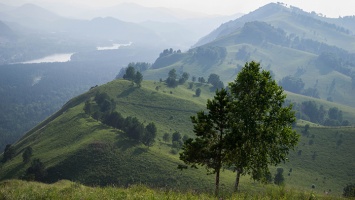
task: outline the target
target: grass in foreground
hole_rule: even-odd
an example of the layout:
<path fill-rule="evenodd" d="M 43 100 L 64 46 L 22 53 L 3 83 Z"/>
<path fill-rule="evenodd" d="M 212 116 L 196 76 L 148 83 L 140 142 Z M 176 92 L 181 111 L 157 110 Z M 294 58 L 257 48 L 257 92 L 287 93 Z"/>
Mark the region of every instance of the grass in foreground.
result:
<path fill-rule="evenodd" d="M 29 182 L 17 180 L 8 180 L 6 181 L 0 182 L 0 199 L 18 200 L 23 199 L 94 199 L 180 199 L 200 199 L 216 199 L 216 197 L 211 194 L 201 193 L 197 193 L 193 191 L 187 192 L 181 192 L 163 189 L 151 189 L 143 185 L 135 185 L 127 188 L 109 187 L 90 187 L 84 186 L 78 183 L 63 180 L 53 184 L 46 184 L 35 182 Z M 218 199 L 257 199 L 268 200 L 283 199 L 287 200 L 292 199 L 342 199 L 341 197 L 337 198 L 333 196 L 332 197 L 315 195 L 314 193 L 297 191 L 285 187 L 265 186 L 265 189 L 258 192 L 248 193 L 243 192 L 231 194 L 222 194 Z"/>

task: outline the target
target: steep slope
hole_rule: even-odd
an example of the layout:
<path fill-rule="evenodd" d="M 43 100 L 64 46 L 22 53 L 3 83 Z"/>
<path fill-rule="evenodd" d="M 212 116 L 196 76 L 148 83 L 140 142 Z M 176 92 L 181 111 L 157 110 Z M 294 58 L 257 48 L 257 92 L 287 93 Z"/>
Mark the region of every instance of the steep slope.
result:
<path fill-rule="evenodd" d="M 255 21 L 262 21 L 284 30 L 290 35 L 297 36 L 304 39 L 310 39 L 332 45 L 338 46 L 351 52 L 355 52 L 354 45 L 354 37 L 351 32 L 347 27 L 342 27 L 340 22 L 335 24 L 328 20 L 328 18 L 322 17 L 308 13 L 297 7 L 287 7 L 281 4 L 270 3 L 235 20 L 223 24 L 215 30 L 200 40 L 195 46 L 200 46 L 208 43 L 216 39 L 230 34 L 243 27 L 245 23 Z"/>
<path fill-rule="evenodd" d="M 21 155 L 24 147 L 32 146 L 34 157 L 42 159 L 48 169 L 47 181 L 52 182 L 61 179 L 69 179 L 92 185 L 109 185 L 113 184 L 124 186 L 135 183 L 142 183 L 156 187 L 178 187 L 182 189 L 197 188 L 206 188 L 213 187 L 213 176 L 200 176 L 206 172 L 198 170 L 191 170 L 181 173 L 176 167 L 181 164 L 176 155 L 170 153 L 171 149 L 171 143 L 162 141 L 161 137 L 165 133 L 171 134 L 176 131 L 181 133 L 191 135 L 192 126 L 188 117 L 203 108 L 203 100 L 194 98 L 193 91 L 182 88 L 171 90 L 173 94 L 159 83 L 145 82 L 142 88 L 132 87 L 129 81 L 114 81 L 103 86 L 93 89 L 69 102 L 57 113 L 25 135 L 15 146 L 17 156 L 11 161 L 4 164 L 1 169 L 1 179 L 13 177 L 21 177 L 29 165 L 22 163 Z M 105 92 L 117 102 L 116 109 L 125 117 L 132 116 L 136 117 L 145 124 L 153 122 L 157 125 L 158 133 L 155 146 L 148 148 L 126 138 L 122 131 L 108 127 L 84 113 L 83 108 L 85 101 L 93 97 L 98 92 Z M 153 88 L 160 85 L 161 87 L 158 92 Z M 230 186 L 232 179 L 226 178 Z"/>
<path fill-rule="evenodd" d="M 355 95 L 352 91 L 354 87 L 355 80 L 354 76 L 355 68 L 355 54 L 345 50 L 340 46 L 336 46 L 326 43 L 301 37 L 295 34 L 289 34 L 287 30 L 282 29 L 261 21 L 246 22 L 242 27 L 229 27 L 228 31 L 235 30 L 232 32 L 220 35 L 218 38 L 204 45 L 191 49 L 187 52 L 183 53 L 162 54 L 155 62 L 150 70 L 145 72 L 145 76 L 155 80 L 165 76 L 173 67 L 178 71 L 185 71 L 196 77 L 207 77 L 212 73 L 218 74 L 225 83 L 233 80 L 241 67 L 248 61 L 254 60 L 261 62 L 264 69 L 271 70 L 276 80 L 281 81 L 284 77 L 293 76 L 301 79 L 304 84 L 304 90 L 309 89 L 315 90 L 319 93 L 318 97 L 324 99 L 331 99 L 335 102 L 355 107 L 354 101 Z M 352 43 L 355 38 L 342 41 Z M 282 19 L 285 23 L 289 23 L 288 18 Z"/>
<path fill-rule="evenodd" d="M 48 174 L 46 181 L 53 182 L 63 179 L 67 179 L 80 182 L 89 185 L 111 185 L 126 186 L 132 184 L 142 183 L 152 187 L 177 188 L 181 190 L 189 189 L 208 190 L 213 187 L 213 176 L 206 176 L 204 169 L 179 171 L 176 166 L 181 163 L 176 154 L 172 153 L 171 143 L 163 140 L 162 136 L 166 133 L 171 134 L 176 131 L 192 136 L 192 126 L 189 117 L 204 108 L 206 98 L 212 98 L 208 86 L 195 84 L 202 89 L 202 97 L 194 97 L 194 92 L 185 85 L 173 89 L 165 87 L 163 83 L 145 81 L 140 89 L 127 81 L 117 80 L 101 86 L 94 88 L 68 102 L 55 114 L 35 127 L 14 145 L 15 157 L 1 166 L 0 171 L 0 179 L 19 178 L 23 176 L 30 163 L 22 163 L 22 151 L 29 146 L 33 149 L 32 159 L 39 158 L 45 164 Z M 355 151 L 352 146 L 355 138 L 354 128 L 347 127 L 334 129 L 327 127 L 312 126 L 308 133 L 303 135 L 296 151 L 290 154 L 290 162 L 279 166 L 287 170 L 292 169 L 290 175 L 286 176 L 286 182 L 289 186 L 307 190 L 313 183 L 317 184 L 315 191 L 321 193 L 325 190 L 331 189 L 335 195 L 340 194 L 343 186 L 354 177 L 351 165 L 355 162 L 351 156 Z M 94 119 L 84 112 L 85 101 L 92 99 L 98 92 L 106 92 L 116 103 L 116 111 L 120 112 L 124 117 L 133 116 L 145 124 L 153 122 L 157 125 L 158 133 L 155 145 L 148 148 L 129 139 L 123 131 L 108 126 Z M 221 179 L 223 184 L 221 188 L 228 190 L 233 184 L 234 174 L 226 169 Z M 256 189 L 260 187 L 243 177 L 242 190 L 250 187 Z M 303 123 L 296 130 L 303 132 Z M 296 95 L 289 94 L 290 98 L 300 98 Z M 277 169 L 272 167 L 272 174 Z M 306 162 L 308 166 L 303 166 Z"/>

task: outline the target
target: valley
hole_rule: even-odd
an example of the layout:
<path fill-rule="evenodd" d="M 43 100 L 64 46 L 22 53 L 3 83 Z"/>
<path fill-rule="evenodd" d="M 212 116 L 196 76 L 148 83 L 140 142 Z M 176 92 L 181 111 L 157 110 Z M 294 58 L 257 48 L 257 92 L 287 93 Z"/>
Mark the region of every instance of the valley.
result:
<path fill-rule="evenodd" d="M 120 193 L 129 199 L 141 190 L 160 198 L 162 191 L 179 199 L 213 198 L 214 175 L 206 175 L 205 166 L 181 170 L 185 165 L 179 158 L 184 142 L 189 138 L 195 138 L 191 117 L 200 111 L 206 111 L 206 101 L 214 98 L 216 89 L 225 88 L 229 90 L 228 83 L 234 81 L 245 65 L 253 61 L 258 62 L 284 90 L 287 97 L 285 105 L 292 104 L 297 121 L 292 126 L 300 136 L 298 144 L 287 156 L 287 161 L 270 167 L 271 179 L 266 185 L 253 180 L 249 174 L 242 175 L 240 192 L 232 194 L 236 173 L 225 166 L 221 175 L 221 192 L 226 199 L 264 198 L 255 194 L 265 194 L 265 199 L 285 198 L 306 199 L 317 197 L 323 199 L 342 198 L 344 186 L 355 181 L 354 165 L 355 121 L 355 51 L 354 18 L 330 18 L 280 3 L 270 3 L 249 13 L 231 20 L 227 17 L 199 18 L 179 20 L 166 15 L 163 21 L 147 21 L 131 22 L 112 17 L 102 16 L 89 19 L 72 19 L 60 16 L 33 4 L 0 11 L 0 113 L 0 148 L 3 152 L 0 156 L 0 191 L 13 190 L 14 200 L 20 192 L 28 192 L 29 183 L 11 179 L 35 180 L 49 184 L 32 183 L 35 188 L 45 188 L 46 197 L 34 195 L 30 198 L 54 198 L 65 190 L 72 190 L 66 198 L 77 198 L 77 192 L 89 191 L 109 193 L 117 187 L 121 187 Z M 146 130 L 149 124 L 154 124 L 156 131 L 153 142 L 147 143 L 129 136 L 130 130 Z M 45 168 L 42 179 L 37 179 L 28 172 L 35 160 Z M 125 76 L 129 67 L 142 76 L 141 80 L 128 80 Z M 218 25 L 213 29 L 206 25 L 197 30 L 196 24 L 205 24 L 207 18 Z M 280 187 L 274 182 L 279 171 L 283 172 L 284 182 Z M 31 148 L 30 162 L 25 162 L 23 156 Z M 158 9 L 146 8 L 153 19 L 152 11 L 162 14 Z M 127 124 L 120 128 L 111 124 Z M 102 12 L 115 13 L 113 8 Z M 30 22 L 42 25 L 27 26 Z M 29 18 L 27 13 L 38 13 Z M 124 9 L 134 5 L 123 5 Z"/>

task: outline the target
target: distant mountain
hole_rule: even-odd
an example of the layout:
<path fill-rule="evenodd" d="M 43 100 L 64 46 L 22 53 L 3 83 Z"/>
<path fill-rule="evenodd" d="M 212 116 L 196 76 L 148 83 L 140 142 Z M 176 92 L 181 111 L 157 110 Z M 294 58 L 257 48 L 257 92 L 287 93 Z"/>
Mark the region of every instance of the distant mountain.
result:
<path fill-rule="evenodd" d="M 341 26 L 341 23 L 330 23 L 328 18 L 323 17 L 310 13 L 308 13 L 299 8 L 291 6 L 292 7 L 287 7 L 282 4 L 270 3 L 250 13 L 232 21 L 223 24 L 215 30 L 200 40 L 195 46 L 203 45 L 216 39 L 227 35 L 235 31 L 244 26 L 245 23 L 255 21 L 264 21 L 278 28 L 285 30 L 288 34 L 296 35 L 302 38 L 310 39 L 332 45 L 338 46 L 351 52 L 355 52 L 355 48 L 354 43 L 348 41 L 353 39 L 352 31 L 346 27 Z"/>
<path fill-rule="evenodd" d="M 96 10 L 90 11 L 85 14 L 87 17 L 92 16 L 108 17 L 108 16 L 116 18 L 125 21 L 139 23 L 147 21 L 166 22 L 176 22 L 187 19 L 198 18 L 206 18 L 211 17 L 207 14 L 188 11 L 181 9 L 173 9 L 161 7 L 148 7 L 133 3 L 121 3 L 121 4 L 114 6 Z"/>
<path fill-rule="evenodd" d="M 198 42 L 195 47 L 184 53 L 163 54 L 156 60 L 151 69 L 145 72 L 145 77 L 156 80 L 166 75 L 173 67 L 178 71 L 186 71 L 192 76 L 208 78 L 211 73 L 217 73 L 225 83 L 233 80 L 245 62 L 253 60 L 261 62 L 262 66 L 273 73 L 274 78 L 278 81 L 290 76 L 299 78 L 304 84 L 303 89 L 299 93 L 355 107 L 354 99 L 355 95 L 353 91 L 355 87 L 355 35 L 348 29 L 326 21 L 327 18 L 314 16 L 314 14 L 305 12 L 298 8 L 271 3 L 237 19 L 223 24 Z"/>
<path fill-rule="evenodd" d="M 0 42 L 2 41 L 6 41 L 15 39 L 16 38 L 16 34 L 11 30 L 11 28 L 1 21 L 0 22 Z"/>
<path fill-rule="evenodd" d="M 16 22 L 17 23 L 25 27 L 34 28 L 40 28 L 54 22 L 56 20 L 60 19 L 61 17 L 52 12 L 49 11 L 39 6 L 32 4 L 25 4 L 21 6 L 13 8 L 14 9 L 8 9 L 4 11 L 0 11 L 0 18 L 4 21 Z"/>

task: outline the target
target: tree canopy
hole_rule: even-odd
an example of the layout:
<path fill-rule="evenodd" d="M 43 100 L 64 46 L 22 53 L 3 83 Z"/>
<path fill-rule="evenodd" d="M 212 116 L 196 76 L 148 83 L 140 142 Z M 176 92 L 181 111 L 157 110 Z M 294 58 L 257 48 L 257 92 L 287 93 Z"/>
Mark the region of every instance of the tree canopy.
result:
<path fill-rule="evenodd" d="M 217 91 L 214 99 L 207 102 L 207 107 L 208 113 L 198 112 L 196 117 L 192 117 L 196 138 L 187 140 L 184 144 L 180 158 L 186 163 L 192 166 L 203 165 L 212 170 L 212 173 L 216 173 L 216 195 L 218 192 L 218 186 L 219 182 L 217 176 L 222 166 L 230 167 L 237 172 L 235 186 L 236 191 L 239 185 L 239 179 L 241 175 L 250 174 L 254 180 L 265 180 L 265 177 L 270 174 L 268 166 L 277 164 L 286 160 L 289 150 L 294 148 L 298 141 L 299 137 L 292 128 L 292 124 L 295 120 L 294 112 L 292 110 L 292 105 L 284 106 L 284 101 L 286 97 L 282 89 L 272 78 L 270 72 L 261 69 L 260 64 L 255 62 L 246 63 L 244 67 L 238 75 L 234 82 L 229 83 L 229 91 L 223 90 Z"/>

